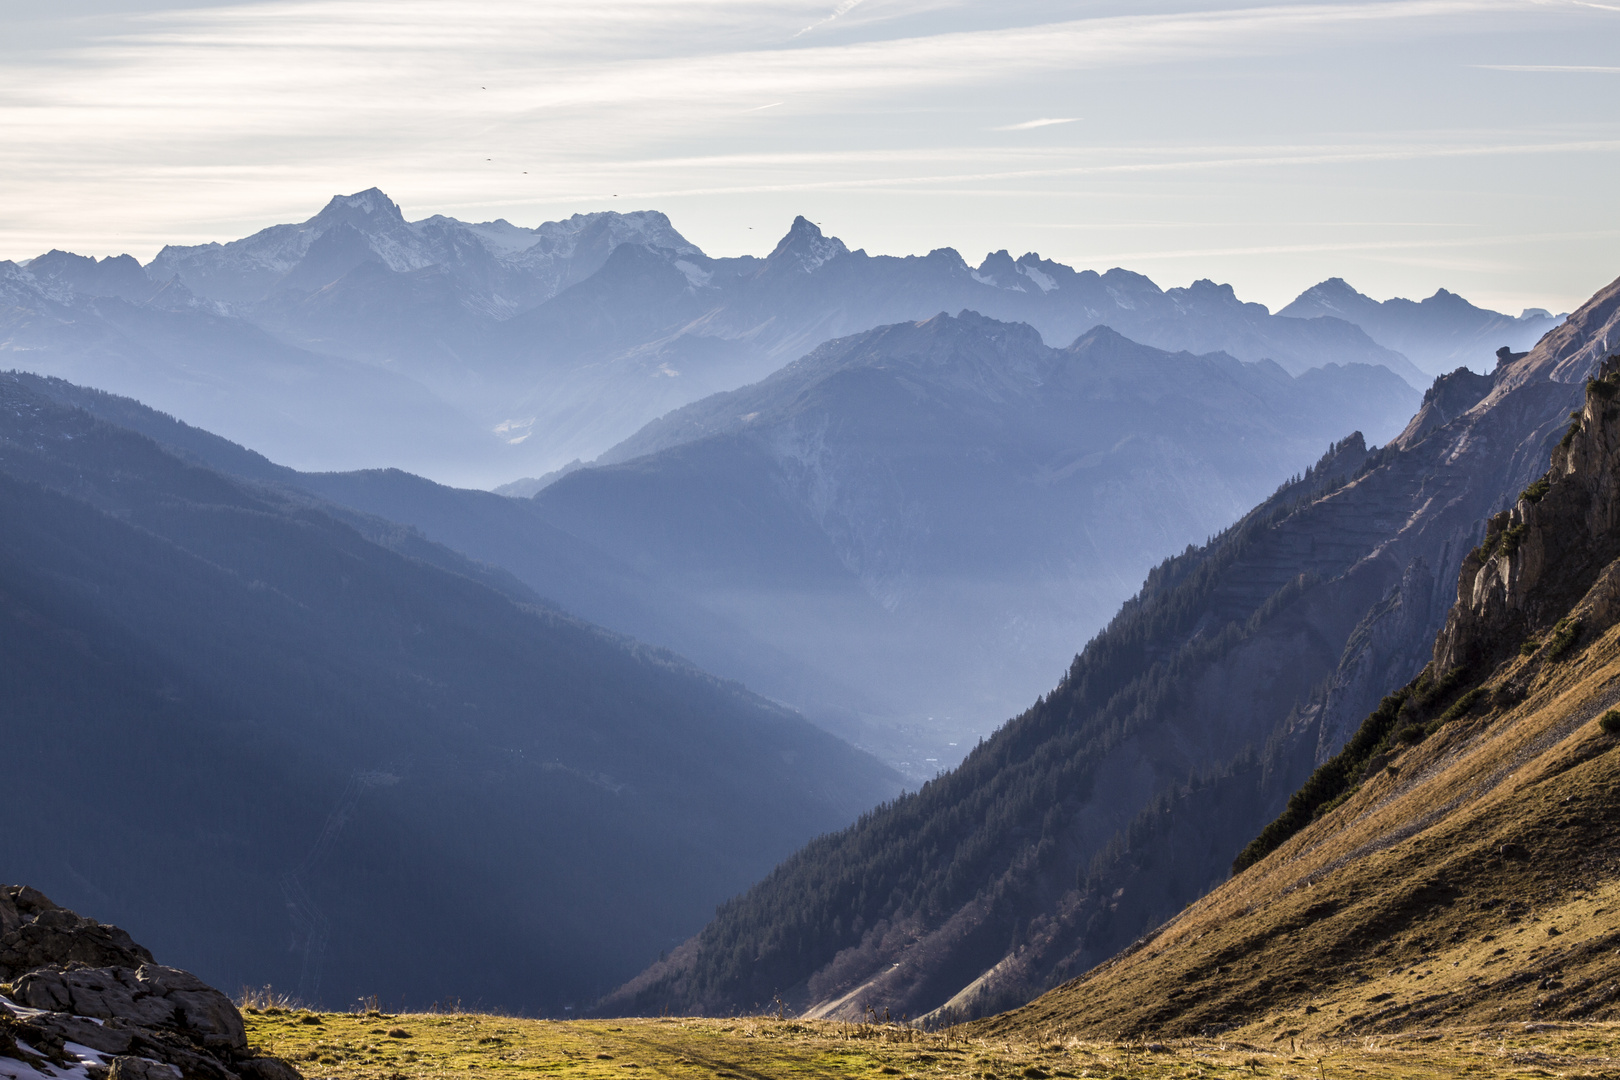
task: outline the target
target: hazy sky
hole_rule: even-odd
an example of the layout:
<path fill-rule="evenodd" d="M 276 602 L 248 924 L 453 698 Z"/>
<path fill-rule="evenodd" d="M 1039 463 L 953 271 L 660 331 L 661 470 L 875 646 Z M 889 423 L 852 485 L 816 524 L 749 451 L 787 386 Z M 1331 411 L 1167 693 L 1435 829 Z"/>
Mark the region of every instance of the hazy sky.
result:
<path fill-rule="evenodd" d="M 313 214 L 331 194 L 381 186 L 414 218 L 436 213 L 530 224 L 587 210 L 657 208 L 710 254 L 766 253 L 797 212 L 870 253 L 906 254 L 952 245 L 974 262 L 991 249 L 1030 250 L 1082 267 L 1129 266 L 1167 286 L 1209 276 L 1275 308 L 1315 281 L 1337 274 L 1373 296 L 1425 296 L 1442 285 L 1489 306 L 1569 308 L 1620 273 L 1620 0 L 1416 0 L 1271 4 L 1151 0 L 809 0 L 278 0 L 252 3 L 89 0 L 0 0 L 0 258 L 27 258 L 52 247 L 149 259 L 163 243 L 224 239 Z"/>

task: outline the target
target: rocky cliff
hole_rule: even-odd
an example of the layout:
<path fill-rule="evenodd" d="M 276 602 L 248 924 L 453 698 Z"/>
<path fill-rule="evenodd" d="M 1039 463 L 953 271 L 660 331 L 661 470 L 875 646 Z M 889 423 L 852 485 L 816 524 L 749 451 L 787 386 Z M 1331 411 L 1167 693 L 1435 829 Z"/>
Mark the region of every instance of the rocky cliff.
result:
<path fill-rule="evenodd" d="M 187 972 L 157 964 L 150 953 L 117 927 L 104 925 L 56 905 L 37 890 L 24 886 L 0 886 L 0 1075 L 23 1080 L 301 1080 L 297 1070 L 279 1058 L 263 1055 L 248 1043 L 241 1014 L 225 995 Z"/>

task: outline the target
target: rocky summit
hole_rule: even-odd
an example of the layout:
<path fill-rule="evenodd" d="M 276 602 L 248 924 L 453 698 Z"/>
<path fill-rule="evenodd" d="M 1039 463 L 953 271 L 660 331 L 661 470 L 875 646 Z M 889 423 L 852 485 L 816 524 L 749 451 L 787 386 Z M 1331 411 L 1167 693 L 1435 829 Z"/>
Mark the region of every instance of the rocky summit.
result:
<path fill-rule="evenodd" d="M 161 965 L 125 932 L 58 906 L 28 886 L 0 886 L 0 1076 L 23 1080 L 301 1080 L 298 1070 L 279 1058 L 260 1055 L 248 1042 L 241 1014 L 225 995 L 186 971 Z"/>

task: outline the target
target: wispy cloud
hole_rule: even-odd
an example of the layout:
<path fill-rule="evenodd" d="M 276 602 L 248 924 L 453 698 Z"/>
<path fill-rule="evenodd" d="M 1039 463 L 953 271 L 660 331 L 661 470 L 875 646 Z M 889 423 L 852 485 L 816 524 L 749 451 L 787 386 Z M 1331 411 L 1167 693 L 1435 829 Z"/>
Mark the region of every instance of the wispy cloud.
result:
<path fill-rule="evenodd" d="M 1198 213 L 1253 214 L 1257 179 L 1302 168 L 1350 214 L 1418 213 L 1408 197 L 1446 158 L 1504 158 L 1468 180 L 1482 190 L 1514 183 L 1516 155 L 1616 154 L 1620 124 L 1594 106 L 1547 129 L 1548 109 L 1508 117 L 1499 105 L 1526 101 L 1561 80 L 1499 80 L 1504 96 L 1419 115 L 1424 81 L 1479 57 L 1451 43 L 1492 38 L 1503 50 L 1484 55 L 1569 58 L 1555 70 L 1612 71 L 1573 63 L 1608 56 L 1542 49 L 1597 38 L 1610 13 L 1540 0 L 1199 0 L 1190 10 L 1145 12 L 1131 0 L 1023 0 L 998 6 L 933 0 L 262 0 L 125 18 L 67 52 L 11 54 L 0 68 L 0 124 L 7 156 L 0 178 L 0 257 L 31 255 L 56 245 L 151 255 L 159 242 L 226 238 L 256 226 L 303 216 L 331 194 L 381 184 L 414 215 L 564 213 L 642 201 L 706 223 L 733 246 L 753 242 L 775 219 L 741 220 L 746 205 L 790 214 L 819 196 L 856 210 L 891 249 L 928 250 L 995 200 L 1026 196 L 1061 200 L 1062 211 L 1083 215 L 1079 200 L 1138 199 L 1136 214 L 1199 204 Z M 1561 214 L 1604 213 L 1602 201 L 1568 202 L 1539 175 L 1535 197 Z M 1001 136 L 1064 124 L 1063 140 Z M 1300 80 L 1298 57 L 1332 77 Z M 1265 79 L 1282 80 L 1275 98 L 1261 97 Z M 1330 186 L 1354 169 L 1355 189 Z M 926 194 L 914 207 L 888 196 Z M 1418 130 L 1476 133 L 1441 139 Z M 1369 70 L 1369 49 L 1390 60 Z"/>
<path fill-rule="evenodd" d="M 811 32 L 836 20 L 864 2 L 864 0 L 840 0 L 829 14 L 823 18 L 797 31 L 794 36 L 798 37 Z"/>
<path fill-rule="evenodd" d="M 1080 119 L 1076 117 L 1068 118 L 1040 118 L 990 129 L 997 131 L 1021 131 L 1056 125 L 1072 123 Z"/>
<path fill-rule="evenodd" d="M 1620 66 L 1564 65 L 1527 65 L 1483 64 L 1471 66 L 1481 69 L 1516 72 L 1531 72 L 1594 73 L 1620 74 Z"/>

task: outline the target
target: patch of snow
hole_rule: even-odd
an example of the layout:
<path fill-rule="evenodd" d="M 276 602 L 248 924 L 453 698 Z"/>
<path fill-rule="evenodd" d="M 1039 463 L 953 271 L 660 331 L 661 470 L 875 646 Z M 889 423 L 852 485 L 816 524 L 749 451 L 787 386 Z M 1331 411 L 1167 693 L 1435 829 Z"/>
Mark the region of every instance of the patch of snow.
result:
<path fill-rule="evenodd" d="M 519 445 L 532 436 L 537 417 L 530 417 L 526 419 L 510 419 L 497 424 L 493 429 L 494 434 L 510 445 Z"/>
<path fill-rule="evenodd" d="M 838 255 L 846 253 L 847 249 L 838 239 L 819 236 L 810 239 L 807 250 L 800 255 L 800 262 L 806 273 L 811 273 Z"/>
<path fill-rule="evenodd" d="M 693 288 L 700 288 L 708 285 L 712 277 L 712 272 L 705 271 L 691 262 L 684 259 L 675 260 L 673 265 L 684 274 Z"/>
<path fill-rule="evenodd" d="M 1021 272 L 1037 285 L 1045 294 L 1057 289 L 1057 283 L 1054 278 L 1033 266 L 1018 264 Z"/>
<path fill-rule="evenodd" d="M 88 1065 L 104 1066 L 108 1064 L 108 1055 L 74 1042 L 65 1042 L 64 1047 L 65 1053 L 75 1059 L 77 1064 L 65 1067 L 50 1063 L 31 1064 L 16 1058 L 0 1057 L 0 1078 L 7 1080 L 89 1080 Z M 18 1015 L 30 1013 L 37 1015 L 39 1010 L 25 1009 L 1 998 L 6 1007 Z M 19 1050 L 27 1054 L 42 1057 L 34 1048 L 21 1040 L 16 1041 Z M 172 1070 L 175 1080 L 180 1080 L 180 1071 L 172 1066 L 163 1066 Z"/>

